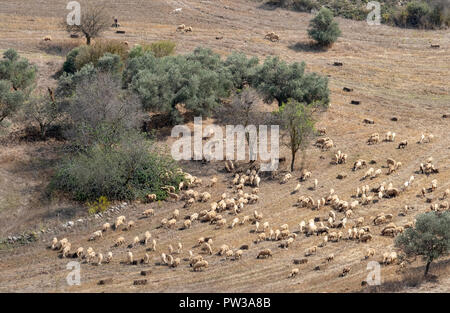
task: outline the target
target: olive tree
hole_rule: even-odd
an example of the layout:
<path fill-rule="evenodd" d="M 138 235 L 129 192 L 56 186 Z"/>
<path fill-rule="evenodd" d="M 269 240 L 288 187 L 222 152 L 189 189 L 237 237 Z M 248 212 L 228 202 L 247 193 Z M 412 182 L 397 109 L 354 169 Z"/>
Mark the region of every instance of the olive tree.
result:
<path fill-rule="evenodd" d="M 430 212 L 419 215 L 416 219 L 416 224 L 414 228 L 408 228 L 396 238 L 395 245 L 400 248 L 409 256 L 422 256 L 426 263 L 425 272 L 425 276 L 427 275 L 430 268 L 431 263 L 442 256 L 448 254 L 450 247 L 450 214 L 449 210 L 444 212 Z"/>
<path fill-rule="evenodd" d="M 35 86 L 37 69 L 36 66 L 30 64 L 27 59 L 19 57 L 16 51 L 12 49 L 10 49 L 4 52 L 2 61 L 0 59 L 0 122 L 15 113 L 22 105 L 24 103 Z"/>

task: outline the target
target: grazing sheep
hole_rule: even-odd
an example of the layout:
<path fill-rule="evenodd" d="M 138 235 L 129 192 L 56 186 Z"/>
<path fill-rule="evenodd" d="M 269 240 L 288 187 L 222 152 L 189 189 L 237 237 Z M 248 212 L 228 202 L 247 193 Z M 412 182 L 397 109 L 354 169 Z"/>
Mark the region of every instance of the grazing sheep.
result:
<path fill-rule="evenodd" d="M 240 248 L 239 250 L 237 250 L 234 254 L 234 259 L 237 260 L 241 259 L 243 252 Z"/>
<path fill-rule="evenodd" d="M 117 247 L 125 243 L 125 241 L 124 237 L 120 237 L 116 239 L 115 242 L 115 246 Z"/>
<path fill-rule="evenodd" d="M 178 25 L 176 30 L 179 31 L 180 30 L 184 30 L 186 28 L 185 24 L 182 24 Z"/>
<path fill-rule="evenodd" d="M 406 148 L 408 144 L 407 140 L 403 140 L 405 141 L 401 141 L 398 146 L 398 149 Z"/>
<path fill-rule="evenodd" d="M 83 255 L 84 251 L 83 247 L 79 247 L 76 251 L 76 253 L 75 253 L 78 258 L 79 258 Z"/>
<path fill-rule="evenodd" d="M 367 142 L 368 142 L 369 145 L 375 144 L 379 143 L 380 139 L 380 137 L 378 133 L 373 133 L 369 138 Z"/>
<path fill-rule="evenodd" d="M 230 226 L 231 229 L 235 227 L 234 226 L 238 224 L 239 222 L 239 218 L 235 217 L 237 218 L 234 218 L 231 225 Z"/>
<path fill-rule="evenodd" d="M 349 267 L 344 267 L 342 272 L 340 276 L 343 277 L 345 276 L 350 272 L 351 268 Z"/>
<path fill-rule="evenodd" d="M 89 239 L 89 241 L 92 241 L 97 239 L 98 238 L 102 237 L 102 230 L 98 230 L 100 231 L 95 231 L 91 236 Z"/>
<path fill-rule="evenodd" d="M 137 236 L 135 236 L 133 240 L 132 246 L 136 246 L 140 241 L 139 237 Z"/>
<path fill-rule="evenodd" d="M 305 255 L 306 257 L 311 255 L 315 254 L 317 250 L 317 246 L 312 246 L 314 247 L 311 247 L 305 250 Z"/>
<path fill-rule="evenodd" d="M 127 225 L 127 230 L 129 230 L 135 226 L 135 222 L 133 221 L 129 221 Z"/>
<path fill-rule="evenodd" d="M 441 199 L 443 200 L 447 198 L 448 198 L 448 197 L 450 194 L 450 189 L 446 189 L 443 194 L 442 198 Z"/>
<path fill-rule="evenodd" d="M 52 243 L 50 247 L 52 250 L 56 250 L 58 246 L 58 240 L 55 236 L 52 240 Z"/>
<path fill-rule="evenodd" d="M 261 257 L 268 258 L 268 257 L 272 257 L 273 255 L 272 256 L 272 251 L 269 249 L 264 249 L 260 251 L 259 252 L 257 256 L 257 260 L 258 259 Z"/>
<path fill-rule="evenodd" d="M 328 255 L 326 259 L 327 262 L 330 262 L 335 259 L 333 258 L 335 257 L 333 253 L 329 255 Z"/>
<path fill-rule="evenodd" d="M 114 225 L 116 227 L 114 227 L 116 231 L 118 229 L 120 225 L 124 225 L 122 224 L 124 223 L 126 219 L 125 216 L 121 216 L 117 217 Z"/>
<path fill-rule="evenodd" d="M 375 249 L 371 248 L 369 248 L 366 250 L 365 259 L 369 259 L 368 258 L 375 255 Z"/>
<path fill-rule="evenodd" d="M 112 261 L 113 257 L 113 256 L 112 252 L 108 252 L 107 257 L 106 255 L 105 263 L 110 263 Z"/>
<path fill-rule="evenodd" d="M 187 27 L 183 30 L 186 32 L 192 32 L 193 30 L 194 29 L 190 26 L 188 27 Z"/>
<path fill-rule="evenodd" d="M 156 194 L 148 194 L 146 197 L 149 203 L 150 202 L 156 201 L 157 198 Z"/>
<path fill-rule="evenodd" d="M 298 275 L 299 273 L 299 269 L 297 268 L 293 268 L 295 269 L 292 269 L 290 274 L 289 274 L 288 278 L 292 278 Z"/>
<path fill-rule="evenodd" d="M 430 190 L 432 191 L 436 190 L 437 186 L 437 182 L 438 183 L 436 179 L 434 179 L 433 181 L 432 179 L 431 186 Z"/>
<path fill-rule="evenodd" d="M 127 254 L 127 262 L 130 264 L 134 263 L 133 262 L 133 253 L 130 251 L 128 251 Z"/>
<path fill-rule="evenodd" d="M 387 252 L 383 254 L 383 259 L 382 263 L 386 265 L 392 264 L 392 263 L 396 262 L 398 257 L 396 252 L 390 252 L 392 253 Z"/>
<path fill-rule="evenodd" d="M 52 37 L 50 35 L 46 35 L 43 39 L 43 41 L 52 41 Z"/>
<path fill-rule="evenodd" d="M 167 223 L 167 228 L 175 228 L 176 224 L 176 219 L 170 219 Z"/>
<path fill-rule="evenodd" d="M 266 34 L 264 38 L 269 40 L 273 42 L 279 41 L 280 38 L 278 34 L 275 34 L 274 32 L 270 32 Z"/>
<path fill-rule="evenodd" d="M 208 266 L 208 262 L 205 260 L 201 260 L 197 262 L 193 265 L 193 271 L 199 271 L 200 269 L 207 268 Z"/>
<path fill-rule="evenodd" d="M 152 209 L 148 209 L 146 210 L 142 213 L 144 217 L 154 216 L 154 210 Z"/>
<path fill-rule="evenodd" d="M 102 227 L 102 231 L 105 232 L 111 228 L 111 227 L 110 223 L 104 223 Z"/>

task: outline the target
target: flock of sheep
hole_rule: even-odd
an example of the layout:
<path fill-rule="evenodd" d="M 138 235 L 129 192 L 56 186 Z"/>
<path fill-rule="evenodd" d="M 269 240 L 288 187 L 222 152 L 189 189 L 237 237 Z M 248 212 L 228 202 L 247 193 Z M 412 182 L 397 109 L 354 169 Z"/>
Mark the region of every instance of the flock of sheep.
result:
<path fill-rule="evenodd" d="M 274 249 L 290 249 L 299 238 L 320 238 L 320 243 L 308 247 L 304 252 L 305 257 L 316 255 L 320 249 L 331 243 L 336 244 L 343 240 L 349 240 L 363 244 L 370 243 L 376 235 L 372 228 L 384 225 L 378 235 L 392 237 L 415 225 L 415 219 L 403 225 L 395 225 L 392 214 L 381 213 L 371 217 L 358 216 L 358 209 L 363 206 L 397 197 L 414 185 L 414 175 L 401 186 L 395 188 L 393 183 L 382 182 L 370 186 L 366 183 L 362 186 L 357 186 L 352 199 L 343 199 L 333 188 L 324 196 L 315 199 L 310 196 L 300 195 L 293 205 L 299 208 L 321 212 L 326 209 L 327 214 L 306 221 L 300 220 L 294 232 L 287 223 L 274 228 L 270 222 L 270 217 L 248 207 L 258 202 L 261 180 L 256 166 L 244 172 L 237 172 L 233 161 L 225 161 L 225 170 L 232 174 L 227 181 L 229 192 L 225 192 L 215 200 L 209 191 L 199 189 L 214 188 L 217 184 L 218 178 L 214 176 L 207 182 L 179 169 L 184 176 L 184 181 L 178 186 L 179 194 L 173 186 L 163 187 L 171 200 L 184 203 L 183 207 L 161 219 L 158 228 L 169 231 L 183 231 L 197 224 L 211 225 L 211 230 L 228 228 L 230 232 L 239 227 L 246 227 L 255 236 L 253 242 L 234 247 L 227 244 L 216 244 L 211 237 L 205 236 L 198 238 L 197 243 L 185 258 L 181 257 L 183 250 L 183 242 L 178 242 L 175 250 L 170 243 L 166 248 L 160 248 L 148 229 L 142 236 L 135 236 L 130 242 L 120 235 L 116 235 L 120 230 L 128 231 L 135 227 L 136 223 L 122 215 L 116 218 L 114 224 L 104 223 L 102 228 L 92 233 L 87 241 L 112 240 L 111 250 L 128 243 L 126 257 L 120 264 L 149 264 L 152 253 L 161 256 L 159 264 L 174 268 L 184 264 L 196 272 L 208 268 L 215 255 L 227 259 L 239 260 L 249 254 L 250 245 L 256 247 L 262 242 L 273 241 L 273 247 L 261 249 L 254 257 L 261 259 L 274 257 Z M 84 259 L 87 263 L 99 265 L 113 262 L 113 251 L 97 252 L 90 246 L 85 250 L 82 246 L 72 251 L 72 246 L 67 238 L 60 239 L 53 238 L 51 248 L 60 252 L 62 257 L 70 257 Z M 431 157 L 421 164 L 418 173 L 428 175 L 439 172 Z M 403 258 L 394 251 L 384 251 L 380 260 L 384 264 L 396 264 Z M 299 193 L 302 185 L 312 178 L 312 172 L 305 169 L 300 173 L 299 180 L 291 194 Z M 382 169 L 369 168 L 361 178 L 361 181 L 371 180 L 383 175 Z M 401 167 L 401 163 L 389 158 L 386 162 L 388 170 L 384 175 L 389 175 Z M 197 203 L 208 203 L 209 208 L 193 212 L 181 218 L 180 209 L 190 210 L 197 207 Z M 323 149 L 329 149 L 334 146 L 333 141 L 327 137 L 316 140 L 316 145 Z M 352 166 L 351 171 L 358 171 L 373 163 L 359 158 Z M 420 188 L 423 198 L 437 189 L 438 182 L 435 178 L 428 188 Z M 346 164 L 347 155 L 338 150 L 332 163 L 338 165 Z M 143 224 L 146 219 L 154 220 L 155 212 L 153 208 L 146 208 L 142 213 Z M 449 210 L 448 202 L 431 205 L 431 210 Z M 280 184 L 286 184 L 294 178 L 293 172 L 281 176 Z M 372 258 L 376 253 L 375 248 L 367 247 L 363 258 Z M 139 260 L 134 257 L 140 245 L 145 247 L 144 256 Z M 368 140 L 368 144 L 378 144 L 379 136 L 372 134 Z M 384 141 L 395 142 L 395 133 L 388 132 Z M 430 134 L 422 137 L 419 143 L 429 142 L 434 137 Z M 287 277 L 294 277 L 300 272 L 300 268 L 293 268 Z M 156 202 L 156 194 L 147 195 L 148 202 Z M 340 276 L 346 276 L 352 268 L 345 266 Z M 324 259 L 328 263 L 335 259 L 335 254 L 330 254 Z M 310 190 L 318 190 L 318 181 L 316 177 Z M 446 189 L 440 200 L 448 198 L 450 190 Z M 403 216 L 410 208 L 405 205 Z M 307 263 L 306 258 L 299 263 Z M 405 263 L 401 262 L 399 266 L 403 267 Z"/>

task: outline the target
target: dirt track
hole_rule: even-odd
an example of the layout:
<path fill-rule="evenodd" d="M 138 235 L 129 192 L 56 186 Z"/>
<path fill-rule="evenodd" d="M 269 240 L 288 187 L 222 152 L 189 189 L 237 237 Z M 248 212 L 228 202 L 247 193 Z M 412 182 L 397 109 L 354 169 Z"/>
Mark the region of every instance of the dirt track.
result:
<path fill-rule="evenodd" d="M 251 214 L 254 209 L 264 213 L 264 218 L 274 229 L 287 222 L 292 231 L 297 231 L 299 221 L 329 214 L 329 208 L 317 212 L 292 206 L 300 195 L 311 195 L 316 199 L 326 195 L 332 187 L 342 199 L 349 200 L 356 187 L 368 183 L 371 187 L 386 180 L 399 188 L 411 175 L 415 175 L 415 185 L 395 199 L 387 199 L 358 209 L 355 216 L 364 216 L 368 225 L 370 217 L 382 212 L 394 214 L 394 224 L 403 225 L 418 213 L 428 210 L 429 204 L 419 197 L 420 189 L 435 179 L 439 181 L 438 196 L 450 185 L 450 152 L 449 119 L 442 119 L 442 113 L 450 113 L 450 35 L 448 31 L 405 30 L 383 26 L 369 26 L 365 23 L 338 19 L 344 36 L 327 52 L 311 51 L 307 46 L 306 30 L 310 14 L 262 8 L 256 1 L 133 1 L 111 5 L 111 11 L 120 12 L 120 21 L 127 32 L 125 37 L 109 32 L 104 35 L 109 38 L 122 38 L 132 44 L 163 39 L 175 40 L 179 54 L 201 45 L 209 47 L 224 55 L 236 50 L 259 56 L 277 55 L 288 61 L 306 61 L 308 70 L 330 76 L 331 108 L 322 116 L 318 126 L 327 128 L 327 135 L 334 140 L 337 148 L 325 153 L 311 146 L 306 155 L 306 166 L 319 181 L 319 189 L 311 192 L 312 181 L 305 182 L 297 195 L 290 195 L 298 179 L 284 185 L 268 180 L 262 182 L 259 202 L 244 209 L 243 215 Z M 128 242 L 148 229 L 158 241 L 158 253 L 152 253 L 153 260 L 149 266 L 119 264 L 126 259 L 126 247 L 113 248 L 114 258 L 113 264 L 98 266 L 82 264 L 82 286 L 69 288 L 65 282 L 67 260 L 57 258 L 56 253 L 45 249 L 46 243 L 41 242 L 28 246 L 0 252 L 0 291 L 83 291 L 166 292 L 170 291 L 211 292 L 342 292 L 361 290 L 360 284 L 366 277 L 367 260 L 362 260 L 366 247 L 376 248 L 375 260 L 380 260 L 382 253 L 392 249 L 392 238 L 379 236 L 382 226 L 370 226 L 375 238 L 373 242 L 365 244 L 345 240 L 325 246 L 304 265 L 292 265 L 293 258 L 303 258 L 304 249 L 319 243 L 322 238 L 299 236 L 291 248 L 284 250 L 277 247 L 279 242 L 267 241 L 256 245 L 251 243 L 256 237 L 250 224 L 232 229 L 215 230 L 213 225 L 197 223 L 188 231 L 156 229 L 161 219 L 168 216 L 174 209 L 182 207 L 182 203 L 167 203 L 156 209 L 157 215 L 152 219 L 137 220 L 144 206 L 137 206 L 123 214 L 138 222 L 134 231 L 120 233 Z M 39 54 L 38 45 L 44 35 L 51 34 L 54 40 L 62 40 L 68 36 L 56 28 L 56 21 L 63 10 L 50 5 L 55 2 L 50 0 L 34 1 L 30 7 L 24 7 L 19 0 L 0 0 L 0 45 L 2 49 L 15 47 L 36 62 L 51 56 Z M 169 243 L 175 246 L 179 240 L 184 244 L 182 259 L 187 255 L 199 236 L 213 236 L 215 250 L 224 242 L 236 249 L 243 244 L 250 244 L 241 261 L 230 261 L 218 256 L 205 256 L 211 266 L 203 272 L 193 273 L 185 261 L 176 269 L 155 265 L 159 260 L 159 254 L 166 251 Z M 112 222 L 113 216 L 75 229 L 65 234 L 58 234 L 58 238 L 67 237 L 74 247 L 90 245 L 105 255 L 118 233 L 108 233 L 98 242 L 88 243 L 86 238 L 106 220 Z M 397 173 L 387 176 L 385 167 L 381 177 L 365 182 L 359 181 L 365 171 L 350 171 L 356 159 L 376 160 L 375 168 L 380 168 L 390 156 L 404 165 Z M 207 165 L 188 164 L 187 170 L 207 180 L 212 172 L 219 177 L 219 183 L 212 193 L 216 201 L 223 192 L 231 193 L 229 186 L 230 176 L 218 171 L 219 164 Z M 0 175 L 15 180 L 13 170 L 20 160 L 7 156 L 21 146 L 11 146 L 0 152 Z M 367 146 L 366 141 L 371 133 L 379 132 L 382 137 L 389 130 L 397 133 L 396 142 Z M 415 173 L 428 156 L 432 156 L 441 173 L 429 177 Z M 139 271 L 149 267 L 153 270 L 147 286 L 133 286 L 133 280 L 140 278 Z M 331 166 L 330 161 L 337 149 L 349 155 L 348 164 Z M 397 265 L 382 267 L 382 280 L 399 278 Z M 275 251 L 273 259 L 256 260 L 258 250 L 267 247 Z M 420 145 L 416 143 L 423 132 L 432 132 L 436 139 L 433 143 Z M 337 256 L 324 270 L 314 271 L 315 265 L 321 265 L 330 252 Z M 263 39 L 266 31 L 274 31 L 282 37 L 276 44 Z M 176 25 L 182 23 L 192 26 L 195 32 L 186 34 L 175 32 Z M 205 209 L 209 204 L 200 204 L 188 210 L 180 209 L 182 216 Z M 440 290 L 449 292 L 448 270 L 442 274 Z M 114 284 L 109 286 L 96 286 L 97 280 L 113 276 Z M 397 216 L 405 204 L 416 208 L 405 217 Z M 300 275 L 292 280 L 286 278 L 293 267 L 299 267 Z M 351 265 L 352 269 L 347 278 L 338 277 L 343 267 Z M 398 142 L 406 138 L 409 144 L 405 150 L 396 149 Z M 132 249 L 136 257 L 143 257 L 144 247 Z M 31 179 L 26 172 L 17 171 L 18 179 Z M 349 176 L 342 181 L 335 178 L 339 172 L 346 172 Z M 375 119 L 375 125 L 362 124 L 364 117 Z M 8 222 L 20 226 L 22 214 Z M 182 15 L 169 13 L 176 7 L 183 7 Z M 134 10 L 130 3 L 142 2 L 139 10 Z M 430 42 L 440 44 L 441 49 L 430 49 Z M 334 61 L 343 61 L 344 67 L 331 66 Z M 350 105 L 352 99 L 361 100 L 361 106 Z M 355 89 L 350 94 L 341 90 L 344 86 Z M 50 10 L 36 10 L 36 3 Z M 409 267 L 423 266 L 421 262 L 413 262 Z M 1 179 L 0 194 L 7 186 Z M 22 208 L 31 209 L 31 204 L 24 203 Z M 46 69 L 49 65 L 43 61 L 40 68 Z M 433 291 L 428 285 L 423 291 Z M 226 215 L 230 222 L 234 217 Z M 224 36 L 220 41 L 215 36 Z M 397 122 L 391 120 L 395 115 Z"/>

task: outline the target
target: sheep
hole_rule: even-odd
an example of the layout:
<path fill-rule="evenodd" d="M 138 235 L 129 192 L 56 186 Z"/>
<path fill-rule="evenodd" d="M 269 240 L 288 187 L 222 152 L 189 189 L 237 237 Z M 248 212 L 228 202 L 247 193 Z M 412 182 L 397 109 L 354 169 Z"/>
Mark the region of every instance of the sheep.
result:
<path fill-rule="evenodd" d="M 133 262 L 133 253 L 130 251 L 128 251 L 127 254 L 127 262 L 130 264 L 134 263 Z"/>
<path fill-rule="evenodd" d="M 345 267 L 344 267 L 342 272 L 340 276 L 343 277 L 345 276 L 350 272 L 351 268 L 352 267 L 347 267 L 349 266 Z"/>
<path fill-rule="evenodd" d="M 172 219 L 174 218 L 170 219 L 167 223 L 167 228 L 174 228 L 176 225 L 176 219 Z"/>
<path fill-rule="evenodd" d="M 450 194 L 450 189 L 446 189 L 443 194 L 442 198 L 441 199 L 443 200 L 447 198 Z"/>
<path fill-rule="evenodd" d="M 254 216 L 255 220 L 261 220 L 263 218 L 263 214 L 262 213 L 258 213 L 255 209 L 254 214 Z"/>
<path fill-rule="evenodd" d="M 193 222 L 189 219 L 185 220 L 184 219 L 183 226 L 184 224 L 184 229 L 189 229 L 191 227 L 192 223 Z"/>
<path fill-rule="evenodd" d="M 185 24 L 182 24 L 178 25 L 176 30 L 179 31 L 180 30 L 184 30 L 186 28 Z"/>
<path fill-rule="evenodd" d="M 266 34 L 264 38 L 269 40 L 273 42 L 278 41 L 279 41 L 280 38 L 278 34 L 275 34 L 274 32 L 270 32 Z"/>
<path fill-rule="evenodd" d="M 46 35 L 43 39 L 43 41 L 52 41 L 52 37 L 50 35 Z"/>
<path fill-rule="evenodd" d="M 219 255 L 223 255 L 226 251 L 230 250 L 229 246 L 225 244 L 221 245 L 221 246 L 218 253 Z"/>
<path fill-rule="evenodd" d="M 363 167 L 367 165 L 366 161 L 360 159 L 356 161 L 353 166 L 352 170 L 355 171 L 362 168 Z"/>
<path fill-rule="evenodd" d="M 157 198 L 156 194 L 148 194 L 146 197 L 149 203 L 150 202 L 156 201 Z"/>
<path fill-rule="evenodd" d="M 52 243 L 50 247 L 52 250 L 56 250 L 56 248 L 57 250 L 58 240 L 55 236 L 52 240 Z"/>
<path fill-rule="evenodd" d="M 95 231 L 91 236 L 89 239 L 89 241 L 92 241 L 97 239 L 98 238 L 102 237 L 102 230 L 97 230 L 99 231 Z"/>
<path fill-rule="evenodd" d="M 238 249 L 235 253 L 234 251 L 234 260 L 240 260 L 242 256 L 243 252 L 240 248 L 239 251 Z"/>
<path fill-rule="evenodd" d="M 257 256 L 257 260 L 258 259 L 261 257 L 265 258 L 272 257 L 273 255 L 271 250 L 269 249 L 264 249 L 260 251 L 259 252 Z"/>
<path fill-rule="evenodd" d="M 192 32 L 193 30 L 194 29 L 190 26 L 188 27 L 187 27 L 183 30 L 186 32 Z"/>
<path fill-rule="evenodd" d="M 111 227 L 110 223 L 104 223 L 102 226 L 102 231 L 105 232 L 111 228 Z"/>
<path fill-rule="evenodd" d="M 385 141 L 392 142 L 395 140 L 396 133 L 394 132 L 388 131 L 385 136 Z"/>
<path fill-rule="evenodd" d="M 161 263 L 164 264 L 168 264 L 167 257 L 165 253 L 161 253 L 160 257 L 161 259 Z"/>
<path fill-rule="evenodd" d="M 148 231 L 146 231 L 144 235 L 144 245 L 148 245 L 147 244 L 151 237 L 151 233 Z"/>
<path fill-rule="evenodd" d="M 418 142 L 419 144 L 427 142 L 431 142 L 434 138 L 434 135 L 430 133 L 431 134 L 422 134 L 420 140 Z"/>
<path fill-rule="evenodd" d="M 200 198 L 202 202 L 206 202 L 211 199 L 211 197 L 210 193 L 206 192 L 202 192 L 204 193 L 200 194 Z"/>
<path fill-rule="evenodd" d="M 173 248 L 171 244 L 168 245 L 168 250 L 169 254 L 173 254 L 174 249 Z"/>
<path fill-rule="evenodd" d="M 67 243 L 64 247 L 62 251 L 62 255 L 63 259 L 64 257 L 68 257 L 69 253 L 70 253 L 71 245 L 70 243 Z"/>
<path fill-rule="evenodd" d="M 290 179 L 292 178 L 292 174 L 291 173 L 287 173 L 283 178 L 280 183 L 283 184 L 287 183 L 289 180 Z"/>
<path fill-rule="evenodd" d="M 192 268 L 197 262 L 202 261 L 203 261 L 203 257 L 200 255 L 194 257 L 192 253 L 192 251 L 190 251 L 190 254 L 189 263 Z"/>
<path fill-rule="evenodd" d="M 234 218 L 231 225 L 230 226 L 231 229 L 235 227 L 234 226 L 238 224 L 239 222 L 239 218 L 235 217 L 237 218 Z"/>
<path fill-rule="evenodd" d="M 112 252 L 108 252 L 107 257 L 106 255 L 105 263 L 110 263 L 112 261 L 113 257 L 113 256 Z"/>
<path fill-rule="evenodd" d="M 262 242 L 260 241 L 265 241 L 267 238 L 265 233 L 260 233 L 259 235 L 258 233 L 257 240 L 256 238 L 255 243 Z"/>
<path fill-rule="evenodd" d="M 436 190 L 437 186 L 437 182 L 438 183 L 436 179 L 434 179 L 433 181 L 432 179 L 431 186 L 430 190 L 432 191 Z"/>
<path fill-rule="evenodd" d="M 301 181 L 305 181 L 309 178 L 311 177 L 312 173 L 309 171 L 305 169 L 304 169 L 301 174 L 300 179 Z"/>
<path fill-rule="evenodd" d="M 310 256 L 316 253 L 317 249 L 317 246 L 312 246 L 314 247 L 311 247 L 305 250 L 305 254 L 306 258 L 308 256 Z"/>
<path fill-rule="evenodd" d="M 381 169 L 377 169 L 373 174 L 371 177 L 373 179 L 377 177 L 382 174 L 382 170 Z"/>
<path fill-rule="evenodd" d="M 193 265 L 193 271 L 197 271 L 203 268 L 207 268 L 208 266 L 208 262 L 205 260 L 201 260 L 197 262 Z"/>
<path fill-rule="evenodd" d="M 290 274 L 289 274 L 288 278 L 292 278 L 298 275 L 299 273 L 299 269 L 297 268 L 293 268 L 295 269 L 292 269 Z"/>
<path fill-rule="evenodd" d="M 335 259 L 333 258 L 335 257 L 333 253 L 332 253 L 328 255 L 326 259 L 327 262 L 330 262 Z"/>
<path fill-rule="evenodd" d="M 114 225 L 116 227 L 114 227 L 116 231 L 118 229 L 120 225 L 124 225 L 122 224 L 124 223 L 126 219 L 125 216 L 121 216 L 117 217 Z"/>
<path fill-rule="evenodd" d="M 369 138 L 367 142 L 368 142 L 369 145 L 375 144 L 379 143 L 380 139 L 379 134 L 377 133 L 373 133 Z"/>
<path fill-rule="evenodd" d="M 365 179 L 371 176 L 372 176 L 375 171 L 374 168 L 371 168 L 367 171 L 366 172 L 363 177 L 363 179 Z"/>
<path fill-rule="evenodd" d="M 213 253 L 212 249 L 211 244 L 207 243 L 209 242 L 204 242 L 206 243 L 203 243 L 203 245 L 201 249 L 202 251 L 206 251 L 208 254 L 212 255 Z"/>
<path fill-rule="evenodd" d="M 113 244 L 117 247 L 125 243 L 125 241 L 124 237 L 120 237 L 115 240 L 115 244 Z"/>
<path fill-rule="evenodd" d="M 174 219 L 178 219 L 178 218 L 180 214 L 179 210 L 177 209 L 175 209 L 172 214 L 172 218 Z"/>
<path fill-rule="evenodd" d="M 79 258 L 83 255 L 84 251 L 83 247 L 79 247 L 76 251 L 75 253 L 78 258 Z"/>
<path fill-rule="evenodd" d="M 210 187 L 214 187 L 216 184 L 218 180 L 216 176 L 213 176 L 210 180 Z"/>
<path fill-rule="evenodd" d="M 140 241 L 139 237 L 137 236 L 135 236 L 133 240 L 132 246 L 136 246 Z"/>
<path fill-rule="evenodd" d="M 398 257 L 396 252 L 390 252 L 392 253 L 387 252 L 383 254 L 383 259 L 382 263 L 386 265 L 392 264 L 392 263 L 396 262 Z"/>
<path fill-rule="evenodd" d="M 135 226 L 135 222 L 133 221 L 129 221 L 127 225 L 127 230 L 129 230 Z"/>
<path fill-rule="evenodd" d="M 226 225 L 227 221 L 227 220 L 223 218 L 219 220 L 216 223 L 216 228 L 220 228 Z"/>
<path fill-rule="evenodd" d="M 98 257 L 98 261 L 97 265 L 101 265 L 101 264 L 103 260 L 103 254 L 102 253 L 98 253 L 97 256 Z"/>
<path fill-rule="evenodd" d="M 398 145 L 398 149 L 406 148 L 408 144 L 407 140 L 403 140 L 405 141 L 401 141 Z"/>

